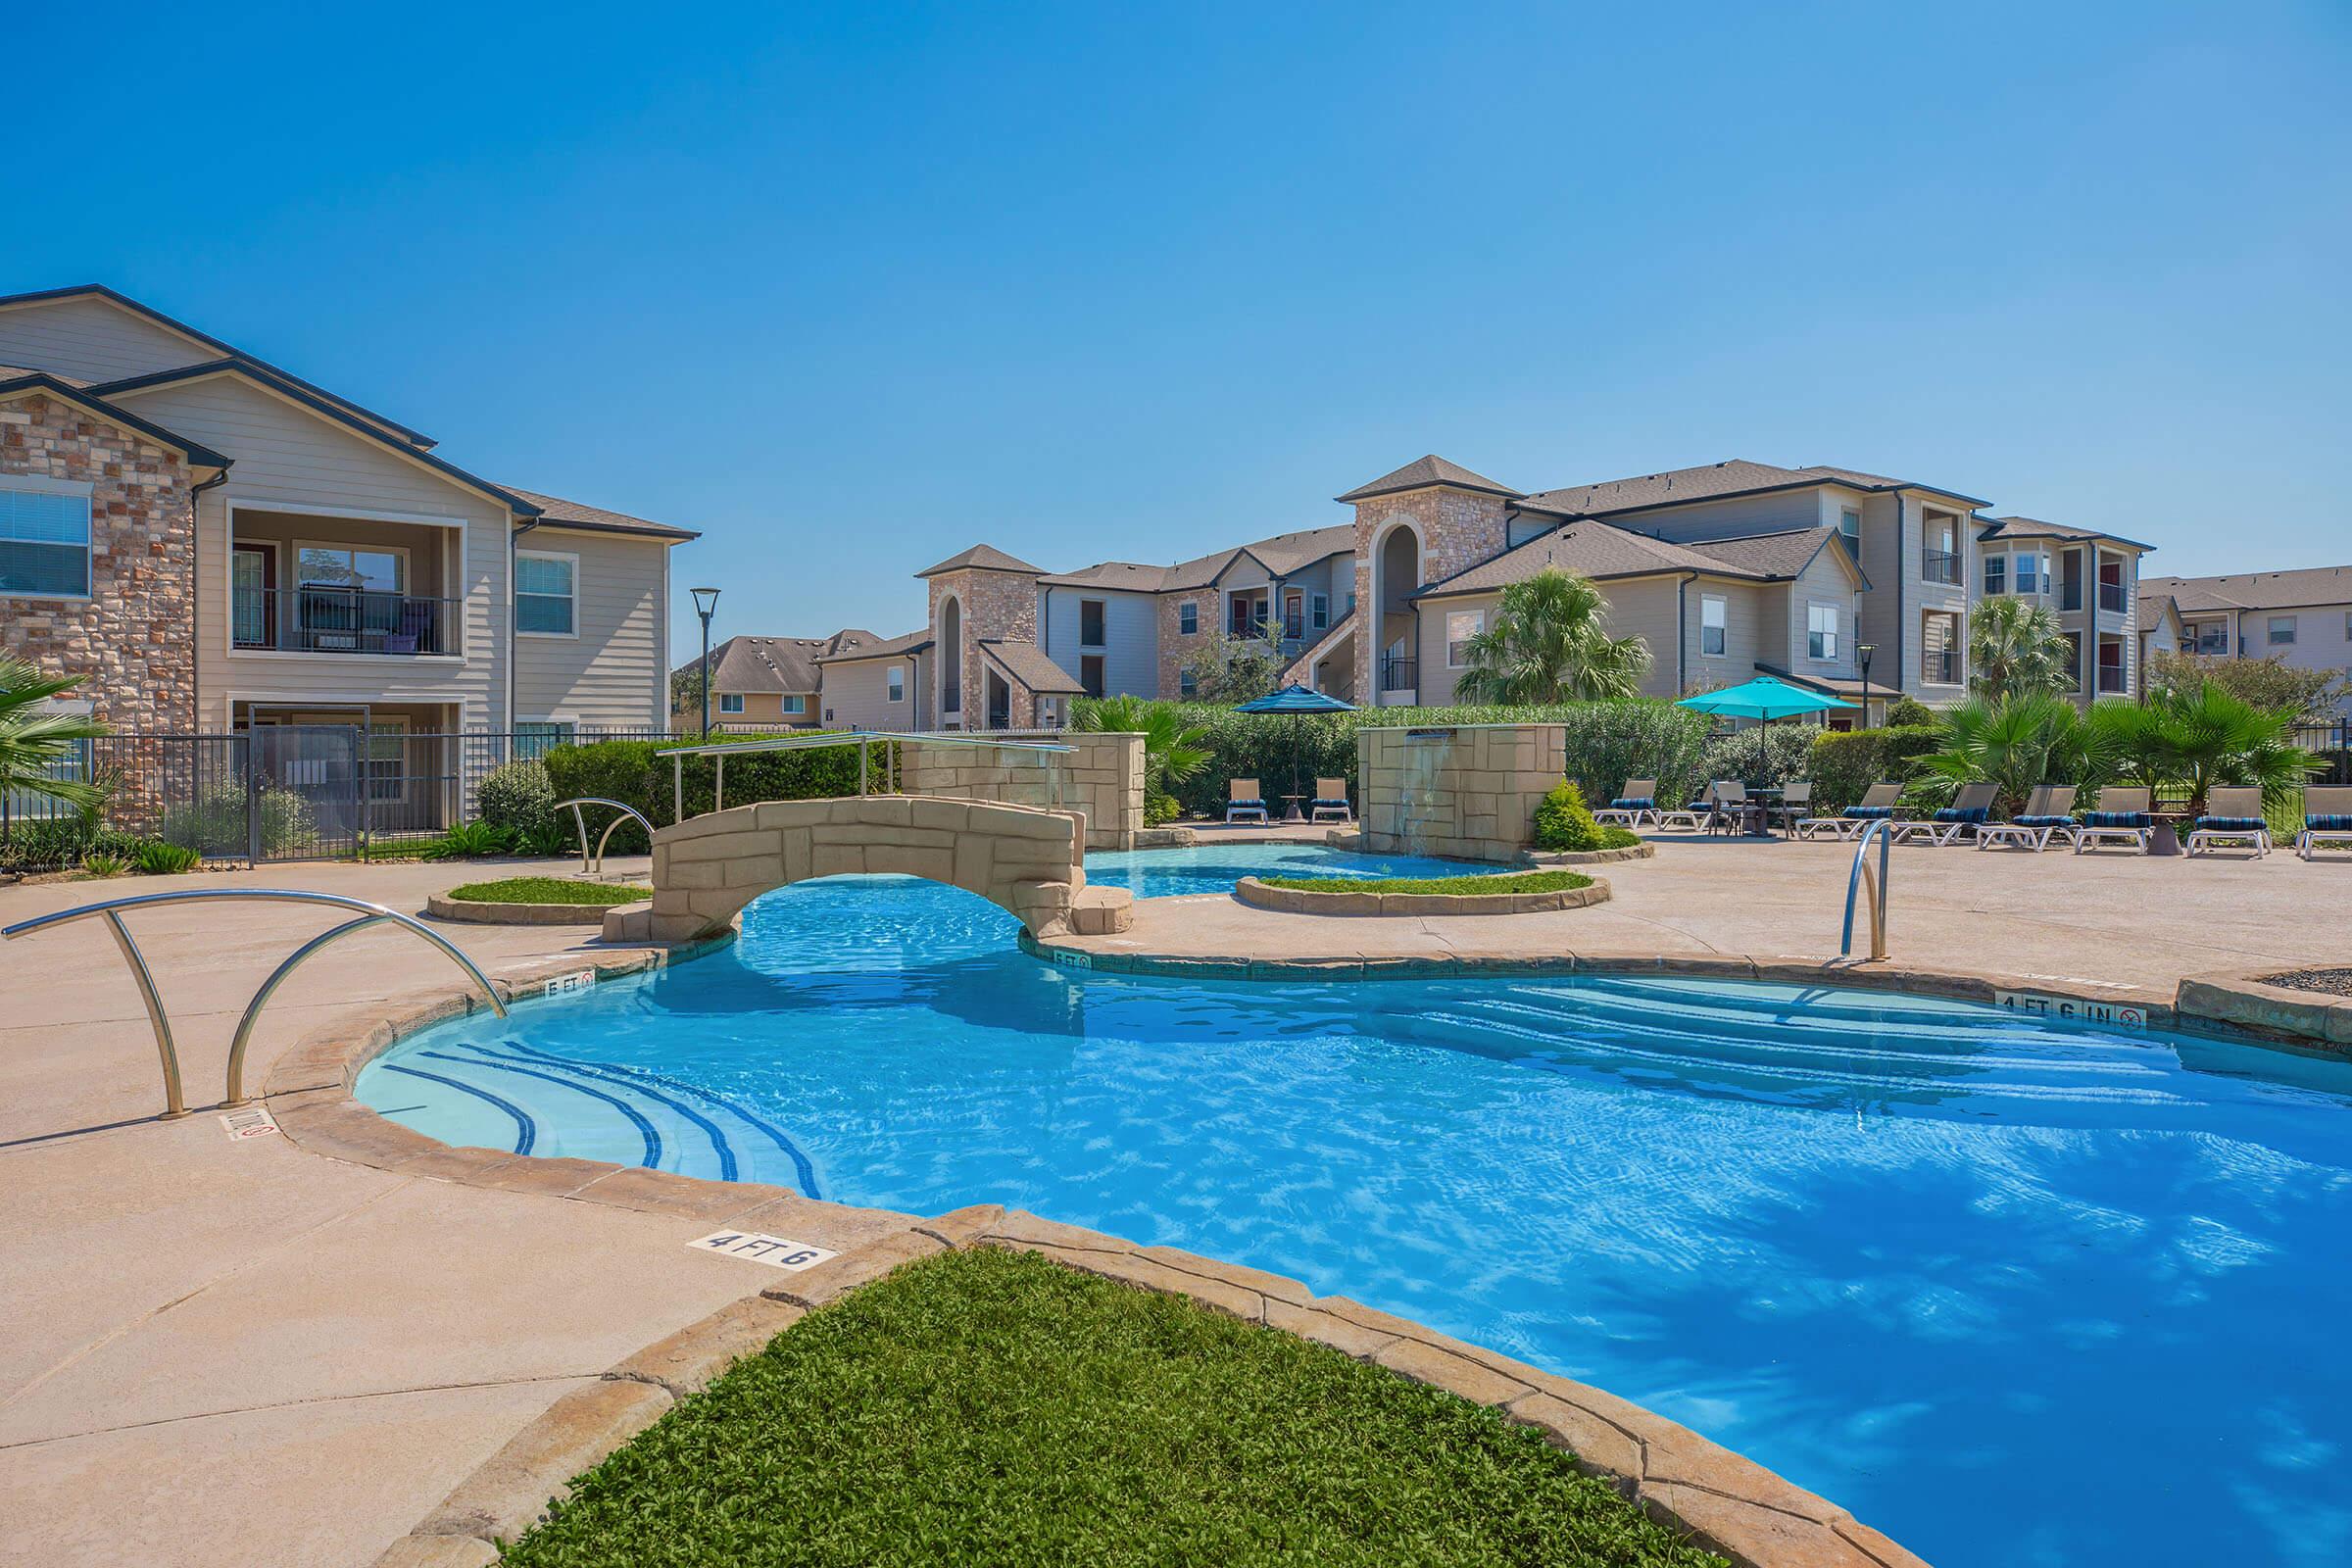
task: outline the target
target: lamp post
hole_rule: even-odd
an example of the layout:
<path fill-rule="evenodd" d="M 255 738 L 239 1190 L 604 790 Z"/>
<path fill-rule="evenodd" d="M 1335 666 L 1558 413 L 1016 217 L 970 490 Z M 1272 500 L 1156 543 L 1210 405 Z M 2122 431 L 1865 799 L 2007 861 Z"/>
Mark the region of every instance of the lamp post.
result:
<path fill-rule="evenodd" d="M 1876 651 L 1875 644 L 1857 643 L 1857 650 L 1864 688 L 1863 701 L 1864 724 L 1868 728 L 1870 694 L 1870 669 Z"/>
<path fill-rule="evenodd" d="M 701 693 L 701 737 L 707 741 L 710 731 L 710 626 L 720 590 L 714 587 L 697 587 L 689 590 L 702 625 Z"/>

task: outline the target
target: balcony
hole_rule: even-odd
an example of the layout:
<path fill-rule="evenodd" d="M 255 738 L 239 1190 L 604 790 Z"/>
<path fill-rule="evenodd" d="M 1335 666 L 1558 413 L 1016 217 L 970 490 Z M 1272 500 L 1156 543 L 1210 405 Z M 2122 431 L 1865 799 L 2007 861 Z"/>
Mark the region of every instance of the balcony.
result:
<path fill-rule="evenodd" d="M 2101 611 L 2121 613 L 2125 609 L 2125 595 L 2122 586 L 2117 583 L 2102 582 L 2099 587 L 2099 607 Z"/>
<path fill-rule="evenodd" d="M 1961 664 L 1958 649 L 1946 648 L 1940 651 L 1923 654 L 1922 677 L 1923 683 L 1942 685 L 1959 685 Z"/>
<path fill-rule="evenodd" d="M 1962 557 L 1956 552 L 1931 549 L 1924 553 L 1922 574 L 1925 581 L 1955 585 L 1962 581 Z"/>
<path fill-rule="evenodd" d="M 1381 668 L 1381 689 L 1384 693 L 1393 692 L 1417 691 L 1417 659 L 1388 657 L 1383 659 Z"/>
<path fill-rule="evenodd" d="M 231 597 L 234 647 L 243 651 L 404 657 L 454 657 L 461 654 L 464 600 L 419 597 L 393 592 L 315 584 L 291 589 L 234 588 Z"/>
<path fill-rule="evenodd" d="M 2124 671 L 2121 667 L 2109 664 L 2101 664 L 2097 672 L 2097 691 L 2102 695 L 2125 694 L 2128 689 Z"/>

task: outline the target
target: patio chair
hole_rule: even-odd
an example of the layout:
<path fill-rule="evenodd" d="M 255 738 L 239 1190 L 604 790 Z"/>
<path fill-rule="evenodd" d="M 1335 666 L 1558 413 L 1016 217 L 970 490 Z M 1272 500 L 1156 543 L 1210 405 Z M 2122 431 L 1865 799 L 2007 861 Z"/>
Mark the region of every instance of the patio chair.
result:
<path fill-rule="evenodd" d="M 1343 822 L 1350 822 L 1354 820 L 1344 778 L 1318 778 L 1309 815 L 1310 822 L 1334 819 Z M 1327 812 L 1337 814 L 1327 818 Z"/>
<path fill-rule="evenodd" d="M 1858 836 L 1872 821 L 1894 818 L 1902 791 L 1902 784 L 1883 781 L 1869 787 L 1862 802 L 1846 808 L 1837 816 L 1802 818 L 1795 824 L 1794 833 L 1801 840 L 1825 835 L 1842 840 Z"/>
<path fill-rule="evenodd" d="M 1986 824 L 1979 828 L 1976 843 L 1980 851 L 2001 844 L 2012 844 L 2039 854 L 2046 849 L 2052 837 L 2063 833 L 2071 838 L 2078 825 L 2071 813 L 2077 788 L 2073 786 L 2037 785 L 2030 792 L 2025 810 L 2010 821 Z"/>
<path fill-rule="evenodd" d="M 1714 780 L 1709 786 L 1706 797 L 1707 813 L 1704 824 L 1705 830 L 1711 834 L 1719 831 L 1731 836 L 1743 832 L 1747 803 L 1744 783 L 1739 780 Z"/>
<path fill-rule="evenodd" d="M 1785 830 L 1793 832 L 1800 821 L 1807 818 L 1811 808 L 1812 786 L 1810 780 L 1791 780 L 1784 783 L 1778 803 L 1772 808 L 1772 814 Z"/>
<path fill-rule="evenodd" d="M 1638 828 L 1645 816 L 1654 823 L 1661 821 L 1656 803 L 1657 780 L 1653 779 L 1636 779 L 1626 781 L 1623 794 L 1612 801 L 1608 807 L 1592 813 L 1597 822 Z"/>
<path fill-rule="evenodd" d="M 1895 843 L 1923 841 L 1934 847 L 1947 846 L 1957 841 L 1964 832 L 1972 836 L 1986 822 L 1999 791 L 1996 784 L 1979 781 L 1962 785 L 1955 796 L 1953 805 L 1936 811 L 1932 818 L 1899 823 L 1891 832 Z"/>
<path fill-rule="evenodd" d="M 2263 813 L 2262 790 L 2252 787 L 2222 787 L 2210 791 L 2206 814 L 2198 817 L 2182 848 L 2190 857 L 2226 842 L 2251 846 L 2256 859 L 2266 857 L 2273 847 L 2267 821 Z"/>
<path fill-rule="evenodd" d="M 1270 821 L 1258 778 L 1236 778 L 1229 781 L 1229 803 L 1225 820 L 1229 824 L 1253 816 L 1261 825 Z"/>
<path fill-rule="evenodd" d="M 2145 854 L 2153 831 L 2152 791 L 2145 787 L 2109 787 L 2100 791 L 2095 808 L 2085 812 L 2074 834 L 2074 853 L 2079 854 L 2107 842 L 2123 842 Z"/>
<path fill-rule="evenodd" d="M 2305 821 L 2293 847 L 2300 858 L 2310 861 L 2324 842 L 2352 851 L 2352 786 L 2310 786 L 2305 791 Z"/>

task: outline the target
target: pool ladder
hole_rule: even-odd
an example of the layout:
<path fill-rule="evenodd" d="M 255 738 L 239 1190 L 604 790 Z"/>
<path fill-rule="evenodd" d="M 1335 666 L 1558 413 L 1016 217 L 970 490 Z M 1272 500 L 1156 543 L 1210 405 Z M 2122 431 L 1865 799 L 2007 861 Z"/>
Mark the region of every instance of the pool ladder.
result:
<path fill-rule="evenodd" d="M 1845 902 L 1840 957 L 1852 958 L 1857 898 L 1867 889 L 1870 929 L 1871 961 L 1887 959 L 1886 925 L 1887 884 L 1892 839 L 1892 822 L 1887 818 L 1871 820 L 1857 837 Z M 1874 835 L 1879 840 L 1880 859 L 1875 874 L 1868 861 L 1868 851 Z"/>
<path fill-rule="evenodd" d="M 582 797 L 560 802 L 552 808 L 559 811 L 568 808 L 574 816 L 579 841 L 583 876 L 600 875 L 606 848 L 612 834 L 624 821 L 633 819 L 644 828 L 650 845 L 655 827 L 644 814 L 625 803 L 606 798 Z M 610 807 L 623 814 L 613 817 L 597 841 L 592 858 L 582 808 L 589 806 Z"/>

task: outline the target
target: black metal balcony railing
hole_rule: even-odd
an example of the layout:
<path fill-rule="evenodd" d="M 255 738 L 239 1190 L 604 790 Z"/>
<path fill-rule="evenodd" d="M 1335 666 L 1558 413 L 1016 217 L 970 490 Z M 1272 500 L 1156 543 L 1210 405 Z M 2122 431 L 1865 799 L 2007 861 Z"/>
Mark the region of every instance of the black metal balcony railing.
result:
<path fill-rule="evenodd" d="M 2099 590 L 2099 606 L 2102 611 L 2122 612 L 2125 607 L 2124 591 L 2120 584 L 2102 583 Z"/>
<path fill-rule="evenodd" d="M 2079 580 L 2063 583 L 2059 591 L 2060 607 L 2061 612 L 2079 612 L 2082 605 L 2082 585 Z"/>
<path fill-rule="evenodd" d="M 2101 665 L 2097 672 L 2097 689 L 2100 694 L 2120 694 L 2128 690 L 2124 670 L 2115 665 Z"/>
<path fill-rule="evenodd" d="M 461 651 L 464 601 L 323 585 L 307 585 L 291 589 L 235 588 L 231 593 L 234 643 L 238 649 L 309 653 L 400 656 L 458 655 Z"/>
<path fill-rule="evenodd" d="M 1417 661 L 1413 659 L 1389 657 L 1382 660 L 1381 690 L 1385 692 L 1417 691 Z"/>
<path fill-rule="evenodd" d="M 1923 576 L 1926 581 L 1955 585 L 1961 582 L 1961 557 L 1955 552 L 1928 549 L 1923 558 Z"/>
<path fill-rule="evenodd" d="M 1960 678 L 1960 660 L 1957 650 L 1946 649 L 1939 652 L 1930 652 L 1923 657 L 1922 681 L 1933 684 L 1957 685 Z"/>

